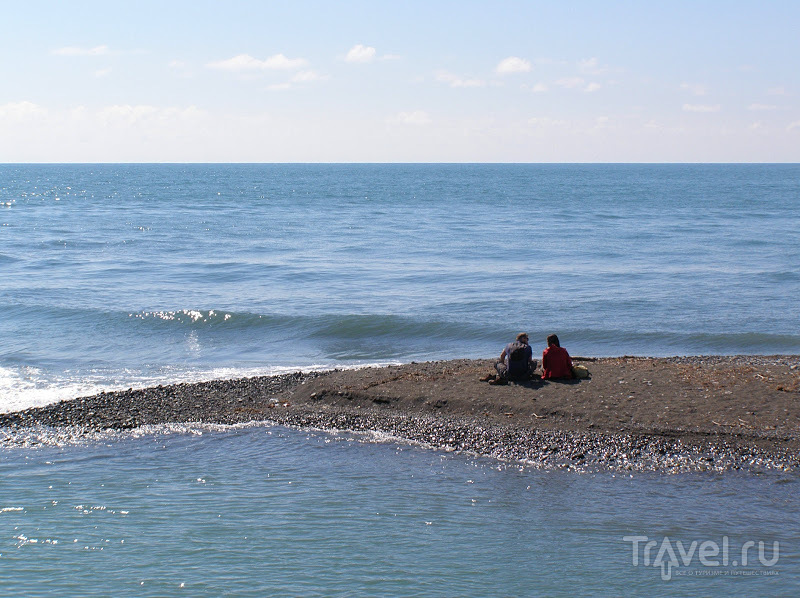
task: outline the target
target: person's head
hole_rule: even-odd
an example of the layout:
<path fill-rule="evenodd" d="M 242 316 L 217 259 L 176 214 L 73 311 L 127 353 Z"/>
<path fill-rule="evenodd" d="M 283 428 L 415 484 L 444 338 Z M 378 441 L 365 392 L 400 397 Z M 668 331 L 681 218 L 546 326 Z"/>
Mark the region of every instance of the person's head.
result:
<path fill-rule="evenodd" d="M 548 346 L 556 346 L 560 347 L 559 337 L 555 334 L 551 334 L 547 336 L 546 341 Z"/>
<path fill-rule="evenodd" d="M 516 338 L 517 341 L 526 344 L 528 344 L 529 340 L 529 337 L 527 333 L 522 332 L 517 335 Z"/>

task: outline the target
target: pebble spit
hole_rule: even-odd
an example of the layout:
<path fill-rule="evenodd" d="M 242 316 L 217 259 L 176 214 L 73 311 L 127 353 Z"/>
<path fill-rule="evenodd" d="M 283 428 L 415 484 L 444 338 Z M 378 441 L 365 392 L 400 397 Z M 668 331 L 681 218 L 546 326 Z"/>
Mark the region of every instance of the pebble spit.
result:
<path fill-rule="evenodd" d="M 293 374 L 173 385 L 105 393 L 14 413 L 0 414 L 0 442 L 7 445 L 19 444 L 23 432 L 32 428 L 69 429 L 72 436 L 89 435 L 101 430 L 125 430 L 167 423 L 188 422 L 211 424 L 237 424 L 260 421 L 295 427 L 342 431 L 375 432 L 445 451 L 457 451 L 535 467 L 588 471 L 600 470 L 682 472 L 695 471 L 766 470 L 791 471 L 800 468 L 800 455 L 778 447 L 743 446 L 720 437 L 690 442 L 666 435 L 540 430 L 443 414 L 404 414 L 365 409 L 319 408 L 292 405 L 284 399 L 292 388 L 322 374 L 297 372 Z"/>

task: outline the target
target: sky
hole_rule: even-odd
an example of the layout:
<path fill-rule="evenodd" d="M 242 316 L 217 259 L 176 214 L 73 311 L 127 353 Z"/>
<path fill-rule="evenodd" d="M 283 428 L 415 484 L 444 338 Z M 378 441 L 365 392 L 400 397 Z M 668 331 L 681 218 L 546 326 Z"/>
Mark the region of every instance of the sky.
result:
<path fill-rule="evenodd" d="M 0 1 L 0 162 L 800 162 L 800 1 L 483 1 L 201 1 Z"/>

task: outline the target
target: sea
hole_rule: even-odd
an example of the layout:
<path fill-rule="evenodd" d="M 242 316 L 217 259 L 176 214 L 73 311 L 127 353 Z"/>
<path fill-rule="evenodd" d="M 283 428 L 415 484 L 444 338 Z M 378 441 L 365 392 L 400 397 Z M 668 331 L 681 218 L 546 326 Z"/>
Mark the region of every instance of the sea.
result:
<path fill-rule="evenodd" d="M 519 331 L 529 332 L 536 352 L 552 332 L 573 355 L 800 354 L 800 164 L 1 164 L 0 169 L 0 413 L 113 390 L 195 381 L 444 359 L 494 357 Z M 675 474 L 561 471 L 418 446 L 384 435 L 287 428 L 256 421 L 242 426 L 178 424 L 86 435 L 74 430 L 0 430 L 0 595 L 121 596 L 432 596 L 800 594 L 800 474 L 784 471 Z"/>

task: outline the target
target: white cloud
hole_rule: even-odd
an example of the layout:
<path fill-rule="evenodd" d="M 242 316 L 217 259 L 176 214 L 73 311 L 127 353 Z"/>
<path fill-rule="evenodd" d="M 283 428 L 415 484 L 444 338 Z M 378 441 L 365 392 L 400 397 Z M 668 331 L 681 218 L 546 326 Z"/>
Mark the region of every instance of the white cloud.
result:
<path fill-rule="evenodd" d="M 100 69 L 94 72 L 95 77 L 100 78 L 104 77 L 108 75 L 112 72 L 113 69 L 109 67 L 110 68 Z"/>
<path fill-rule="evenodd" d="M 788 126 L 786 131 L 790 131 L 794 129 L 800 129 L 800 120 L 792 122 Z"/>
<path fill-rule="evenodd" d="M 307 65 L 307 61 L 301 58 L 291 59 L 280 53 L 263 60 L 259 60 L 247 54 L 241 54 L 226 60 L 216 61 L 206 64 L 210 68 L 237 72 L 244 71 L 271 70 L 286 70 L 300 68 Z"/>
<path fill-rule="evenodd" d="M 484 87 L 487 83 L 483 80 L 474 78 L 466 79 L 460 77 L 454 74 L 444 71 L 439 71 L 436 75 L 437 81 L 445 83 L 454 88 L 459 88 Z"/>
<path fill-rule="evenodd" d="M 282 54 L 276 54 L 264 60 L 262 68 L 269 69 L 291 69 L 300 68 L 308 64 L 306 60 L 302 58 L 290 59 Z"/>
<path fill-rule="evenodd" d="M 764 104 L 754 103 L 749 105 L 747 109 L 751 111 L 769 111 L 777 109 L 777 105 L 770 105 Z"/>
<path fill-rule="evenodd" d="M 247 54 L 241 54 L 229 59 L 220 61 L 215 61 L 207 64 L 208 67 L 217 69 L 237 71 L 250 70 L 258 70 L 262 68 L 262 62 Z"/>
<path fill-rule="evenodd" d="M 396 116 L 393 120 L 402 124 L 411 125 L 426 125 L 432 122 L 430 117 L 427 112 L 419 110 L 415 111 L 407 112 L 402 112 L 396 115 Z"/>
<path fill-rule="evenodd" d="M 748 129 L 753 130 L 759 130 L 764 128 L 764 123 L 760 121 L 758 121 L 751 123 L 748 127 Z"/>
<path fill-rule="evenodd" d="M 91 110 L 82 105 L 66 110 L 51 110 L 28 101 L 22 101 L 0 105 L 0 120 L 9 122 L 14 121 L 23 121 L 32 117 L 45 117 L 49 120 L 61 123 L 71 120 L 79 121 L 94 120 L 103 124 L 131 124 L 145 120 L 173 121 L 178 120 L 184 121 L 197 119 L 207 116 L 207 112 L 194 105 L 185 107 L 121 104 L 106 106 L 97 110 Z"/>
<path fill-rule="evenodd" d="M 684 82 L 680 84 L 680 89 L 688 91 L 694 95 L 699 96 L 703 96 L 707 94 L 708 90 L 704 85 L 692 83 Z"/>
<path fill-rule="evenodd" d="M 60 48 L 53 51 L 53 54 L 64 56 L 95 56 L 106 55 L 110 52 L 108 46 L 104 45 L 100 45 L 93 48 L 65 47 Z"/>
<path fill-rule="evenodd" d="M 558 86 L 566 88 L 571 89 L 583 86 L 585 82 L 584 78 L 578 77 L 567 77 L 559 79 L 554 83 Z"/>
<path fill-rule="evenodd" d="M 543 83 L 539 82 L 534 85 L 531 89 L 532 92 L 536 93 L 540 93 L 547 92 L 549 89 L 547 85 Z"/>
<path fill-rule="evenodd" d="M 329 79 L 328 75 L 323 75 L 311 70 L 296 72 L 288 81 L 273 84 L 268 86 L 268 90 L 279 91 L 283 91 L 295 88 L 299 85 L 308 84 L 318 81 L 323 81 Z"/>
<path fill-rule="evenodd" d="M 164 110 L 165 116 L 173 116 L 184 121 L 190 121 L 207 118 L 210 114 L 208 112 L 194 105 L 190 105 L 185 108 L 168 108 Z"/>
<path fill-rule="evenodd" d="M 609 70 L 607 66 L 600 66 L 597 57 L 592 57 L 592 58 L 579 61 L 578 66 L 579 70 L 584 73 L 594 75 L 599 75 L 605 73 Z"/>
<path fill-rule="evenodd" d="M 560 127 L 568 125 L 568 122 L 564 120 L 553 119 L 548 117 L 534 117 L 527 120 L 528 124 L 539 127 Z"/>
<path fill-rule="evenodd" d="M 100 121 L 106 124 L 120 123 L 133 124 L 154 115 L 159 111 L 156 107 L 148 105 L 136 105 L 136 106 L 125 104 L 127 105 L 115 105 L 109 106 L 101 110 L 98 114 Z"/>
<path fill-rule="evenodd" d="M 28 101 L 21 101 L 0 105 L 0 121 L 15 122 L 25 121 L 34 118 L 42 117 L 47 115 L 47 109 Z"/>
<path fill-rule="evenodd" d="M 125 104 L 105 107 L 97 113 L 98 120 L 103 124 L 109 126 L 130 126 L 139 124 L 144 122 L 161 123 L 196 120 L 206 116 L 206 112 L 192 105 L 185 108 L 169 107 L 158 107 L 150 105 L 135 105 Z"/>
<path fill-rule="evenodd" d="M 790 95 L 783 86 L 778 86 L 780 87 L 774 87 L 767 90 L 768 95 L 781 96 L 786 96 Z"/>
<path fill-rule="evenodd" d="M 373 47 L 357 44 L 348 51 L 345 59 L 347 62 L 362 63 L 370 62 L 375 59 L 376 49 Z"/>
<path fill-rule="evenodd" d="M 593 58 L 580 60 L 578 64 L 580 70 L 585 71 L 590 71 L 597 68 L 598 64 L 598 59 L 595 57 L 591 57 Z"/>
<path fill-rule="evenodd" d="M 170 61 L 167 65 L 168 69 L 175 75 L 182 78 L 189 78 L 193 76 L 191 64 L 182 60 L 175 59 Z"/>
<path fill-rule="evenodd" d="M 682 109 L 683 111 L 692 112 L 699 112 L 706 113 L 719 112 L 721 108 L 720 104 L 711 105 L 687 104 L 683 104 Z"/>
<path fill-rule="evenodd" d="M 302 71 L 298 72 L 292 76 L 290 81 L 294 83 L 307 83 L 311 82 L 325 80 L 329 78 L 320 74 L 314 71 L 309 70 L 307 71 Z"/>
<path fill-rule="evenodd" d="M 495 69 L 498 74 L 510 74 L 515 73 L 530 72 L 532 68 L 530 61 L 515 56 L 511 56 L 504 59 L 499 62 Z"/>
<path fill-rule="evenodd" d="M 585 79 L 581 77 L 564 77 L 555 81 L 554 85 L 567 89 L 578 89 L 583 92 L 590 93 L 594 92 L 602 88 L 602 84 L 595 82 L 591 82 L 587 83 Z M 534 91 L 546 91 L 547 87 L 542 84 L 538 84 L 534 89 Z"/>

